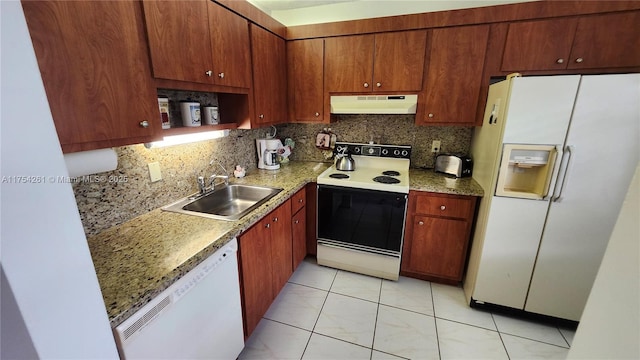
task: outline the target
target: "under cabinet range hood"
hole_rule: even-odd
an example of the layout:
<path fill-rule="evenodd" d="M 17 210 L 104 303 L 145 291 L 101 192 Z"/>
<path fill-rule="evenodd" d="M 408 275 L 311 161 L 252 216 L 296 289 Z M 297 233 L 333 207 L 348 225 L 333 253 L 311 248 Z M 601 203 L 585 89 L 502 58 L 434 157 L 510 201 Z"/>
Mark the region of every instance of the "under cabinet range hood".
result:
<path fill-rule="evenodd" d="M 331 96 L 331 113 L 336 114 L 415 114 L 417 105 L 417 95 L 354 95 L 352 96 Z"/>

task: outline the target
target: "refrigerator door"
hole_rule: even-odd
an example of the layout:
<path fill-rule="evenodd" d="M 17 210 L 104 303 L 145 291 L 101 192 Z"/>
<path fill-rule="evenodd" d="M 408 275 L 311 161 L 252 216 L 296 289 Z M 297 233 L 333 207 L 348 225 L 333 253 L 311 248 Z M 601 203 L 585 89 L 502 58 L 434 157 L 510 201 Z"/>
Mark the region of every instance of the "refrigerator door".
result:
<path fill-rule="evenodd" d="M 640 146 L 640 74 L 609 75 L 584 76 L 581 83 L 566 145 L 572 148 L 572 155 L 566 157 L 568 164 L 565 171 L 558 176 L 564 178 L 564 186 L 555 190 L 557 200 L 551 204 L 525 307 L 526 311 L 579 321 L 625 195 L 639 160 Z"/>
<path fill-rule="evenodd" d="M 580 80 L 580 75 L 570 75 L 566 76 L 546 76 L 514 78 L 507 111 L 507 120 L 502 143 L 537 144 L 560 145 L 564 143 L 572 112 L 576 94 Z"/>

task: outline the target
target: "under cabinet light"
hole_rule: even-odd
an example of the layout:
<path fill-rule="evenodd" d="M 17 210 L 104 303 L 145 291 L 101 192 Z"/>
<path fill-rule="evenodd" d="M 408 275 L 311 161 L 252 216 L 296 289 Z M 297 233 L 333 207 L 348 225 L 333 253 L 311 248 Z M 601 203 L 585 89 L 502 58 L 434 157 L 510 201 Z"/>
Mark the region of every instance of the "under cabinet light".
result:
<path fill-rule="evenodd" d="M 166 136 L 161 141 L 157 141 L 143 144 L 147 148 L 155 148 L 171 146 L 184 144 L 220 138 L 225 137 L 229 135 L 229 130 L 217 130 L 213 131 L 201 132 L 196 133 L 176 135 Z"/>

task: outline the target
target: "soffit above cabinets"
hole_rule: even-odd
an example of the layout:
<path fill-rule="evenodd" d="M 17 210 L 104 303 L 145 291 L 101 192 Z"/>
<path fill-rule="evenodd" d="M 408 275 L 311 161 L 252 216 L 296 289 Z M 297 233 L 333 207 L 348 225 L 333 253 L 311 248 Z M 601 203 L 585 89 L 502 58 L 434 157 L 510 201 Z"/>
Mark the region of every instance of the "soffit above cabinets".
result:
<path fill-rule="evenodd" d="M 293 26 L 322 23 L 401 15 L 489 6 L 528 2 L 537 0 L 465 0 L 455 1 L 433 0 L 246 0 L 278 21 L 286 26 Z"/>

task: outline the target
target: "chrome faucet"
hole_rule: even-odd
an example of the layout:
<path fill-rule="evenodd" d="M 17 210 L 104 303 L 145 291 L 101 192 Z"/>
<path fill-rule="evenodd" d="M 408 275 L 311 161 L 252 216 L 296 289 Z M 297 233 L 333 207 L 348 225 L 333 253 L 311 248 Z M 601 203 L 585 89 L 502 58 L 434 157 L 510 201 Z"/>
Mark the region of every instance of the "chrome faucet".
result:
<path fill-rule="evenodd" d="M 223 179 L 225 185 L 229 185 L 229 174 L 228 172 L 220 162 L 215 160 L 211 160 L 209 164 L 211 165 L 215 163 L 217 163 L 220 168 L 224 171 L 224 175 L 220 175 L 216 173 L 212 174 L 210 178 L 210 183 L 211 191 L 215 190 L 216 185 L 215 182 L 216 179 Z"/>

